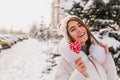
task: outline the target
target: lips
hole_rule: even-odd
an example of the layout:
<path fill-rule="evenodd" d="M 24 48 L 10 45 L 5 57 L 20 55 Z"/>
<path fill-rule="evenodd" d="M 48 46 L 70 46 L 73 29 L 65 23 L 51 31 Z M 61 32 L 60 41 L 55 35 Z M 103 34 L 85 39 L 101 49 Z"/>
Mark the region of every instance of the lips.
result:
<path fill-rule="evenodd" d="M 84 32 L 78 37 L 80 38 L 85 35 L 85 32 Z"/>

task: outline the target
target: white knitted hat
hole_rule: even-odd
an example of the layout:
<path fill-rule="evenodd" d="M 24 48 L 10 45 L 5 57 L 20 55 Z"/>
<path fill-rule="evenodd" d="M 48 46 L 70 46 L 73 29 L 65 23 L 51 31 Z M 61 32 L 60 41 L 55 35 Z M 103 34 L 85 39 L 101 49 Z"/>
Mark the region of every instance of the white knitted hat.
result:
<path fill-rule="evenodd" d="M 69 39 L 67 31 L 67 25 L 68 21 L 72 18 L 77 18 L 81 20 L 80 18 L 74 15 L 70 15 L 66 17 L 61 21 L 61 22 L 59 26 L 60 31 L 65 39 L 66 39 L 67 42 L 69 42 Z"/>

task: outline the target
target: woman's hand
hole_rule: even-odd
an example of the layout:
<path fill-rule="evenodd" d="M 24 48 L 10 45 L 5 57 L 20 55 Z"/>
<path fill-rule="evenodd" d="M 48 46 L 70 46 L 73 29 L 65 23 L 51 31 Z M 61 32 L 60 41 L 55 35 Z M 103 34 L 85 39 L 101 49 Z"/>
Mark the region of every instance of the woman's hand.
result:
<path fill-rule="evenodd" d="M 83 61 L 82 60 L 81 56 L 79 59 L 78 57 L 75 61 L 75 65 L 79 72 L 80 72 L 86 77 L 87 77 L 86 68 L 86 67 Z"/>
<path fill-rule="evenodd" d="M 105 49 L 106 53 L 110 52 L 109 51 L 108 47 L 106 46 L 108 45 L 106 45 L 101 42 L 99 42 L 99 45 Z"/>

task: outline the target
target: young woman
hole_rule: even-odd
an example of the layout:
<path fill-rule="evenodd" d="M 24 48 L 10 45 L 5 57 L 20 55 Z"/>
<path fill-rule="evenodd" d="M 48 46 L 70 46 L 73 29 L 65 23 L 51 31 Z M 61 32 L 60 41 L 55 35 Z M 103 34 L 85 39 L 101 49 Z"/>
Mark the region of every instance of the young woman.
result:
<path fill-rule="evenodd" d="M 87 27 L 79 17 L 72 15 L 70 16 L 68 16 L 63 19 L 59 26 L 59 28 L 64 38 L 62 40 L 59 46 L 59 51 L 62 56 L 61 56 L 59 64 L 58 63 L 57 68 L 55 76 L 55 80 L 117 80 L 119 79 L 117 73 L 113 59 L 111 55 L 108 51 L 108 50 L 107 46 L 106 46 L 100 42 L 95 38 Z M 80 42 L 79 45 L 80 43 L 82 47 L 80 52 L 77 54 L 73 51 L 70 48 L 70 44 L 76 42 L 76 41 Z"/>

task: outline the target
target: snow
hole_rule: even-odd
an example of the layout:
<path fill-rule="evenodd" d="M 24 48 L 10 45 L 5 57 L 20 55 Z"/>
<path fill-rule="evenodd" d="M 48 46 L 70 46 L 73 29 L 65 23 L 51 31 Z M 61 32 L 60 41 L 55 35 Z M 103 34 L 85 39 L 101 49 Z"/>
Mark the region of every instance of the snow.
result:
<path fill-rule="evenodd" d="M 74 2 L 76 3 L 80 3 L 80 7 L 81 5 L 84 9 L 85 10 L 89 9 L 92 4 L 93 4 L 93 0 L 89 0 L 86 5 L 85 2 L 81 0 L 71 0 L 69 1 L 68 1 L 64 3 L 63 2 L 60 6 L 66 10 L 70 10 L 73 6 Z"/>
<path fill-rule="evenodd" d="M 109 47 L 113 47 L 116 51 L 119 46 L 120 46 L 120 42 L 114 39 L 115 38 L 106 37 L 108 36 L 104 37 L 104 39 L 100 42 L 102 42 L 108 46 Z M 113 43 L 114 43 L 114 44 L 113 45 Z"/>
<path fill-rule="evenodd" d="M 94 1 L 93 0 L 89 0 L 85 6 L 84 5 L 84 10 L 85 10 L 89 9 L 91 5 L 92 5 Z"/>
<path fill-rule="evenodd" d="M 112 37 L 108 37 L 108 32 L 110 32 L 106 29 L 102 29 L 98 32 L 94 32 L 92 33 L 96 38 L 98 40 L 103 43 L 109 47 L 113 47 L 115 50 L 116 51 L 118 47 L 119 49 L 120 45 L 120 42 L 114 38 Z M 100 35 L 99 34 L 101 33 L 104 32 L 104 34 Z M 120 32 L 115 32 L 118 33 Z"/>
<path fill-rule="evenodd" d="M 72 8 L 73 4 L 73 2 L 71 1 L 67 1 L 67 2 L 60 5 L 60 6 L 66 10 L 70 10 Z"/>
<path fill-rule="evenodd" d="M 109 3 L 110 0 L 102 0 L 105 4 Z"/>
<path fill-rule="evenodd" d="M 69 0 L 69 1 L 62 3 L 60 6 L 66 10 L 70 10 L 73 6 L 74 3 L 73 2 L 77 3 L 81 3 L 80 4 L 84 9 L 85 10 L 89 9 L 93 4 L 94 2 L 94 0 L 88 0 L 88 2 L 87 3 L 82 0 Z M 105 4 L 109 3 L 110 0 L 102 0 Z"/>
<path fill-rule="evenodd" d="M 81 0 L 71 0 L 66 2 L 65 2 L 60 5 L 60 6 L 66 10 L 68 10 L 72 9 L 74 2 L 76 3 L 80 3 L 80 5 L 84 7 L 85 6 L 83 1 Z M 89 3 L 88 2 L 88 4 L 89 4 Z"/>
<path fill-rule="evenodd" d="M 19 42 L 10 49 L 4 50 L 1 52 L 0 57 L 0 80 L 52 80 L 54 73 L 52 69 L 52 74 L 49 75 L 45 73 L 47 69 L 47 68 L 51 68 L 49 63 L 47 62 L 46 61 L 47 57 L 48 58 L 42 51 L 46 50 L 48 47 L 48 43 L 44 42 L 40 42 L 34 39 L 29 39 L 22 42 Z"/>
<path fill-rule="evenodd" d="M 34 39 L 29 39 L 27 40 L 26 40 L 19 42 L 10 48 L 11 49 L 2 50 L 0 54 L 0 80 L 53 80 L 54 74 L 56 70 L 56 65 L 58 64 L 59 60 L 60 57 L 52 58 L 59 54 L 58 51 L 58 43 L 61 41 L 59 40 L 52 39 L 48 41 L 41 41 Z M 107 45 L 108 47 L 112 47 L 111 46 L 115 49 L 117 49 L 117 47 L 120 47 L 120 42 L 116 40 L 112 37 L 108 37 L 108 36 L 106 29 L 105 29 L 98 32 L 93 32 L 94 36 L 100 41 Z M 114 57 L 116 57 L 120 54 L 118 51 L 118 54 L 115 54 Z M 100 35 L 101 32 L 105 32 L 107 33 L 103 33 L 105 34 Z M 115 32 L 118 33 L 120 32 Z"/>

